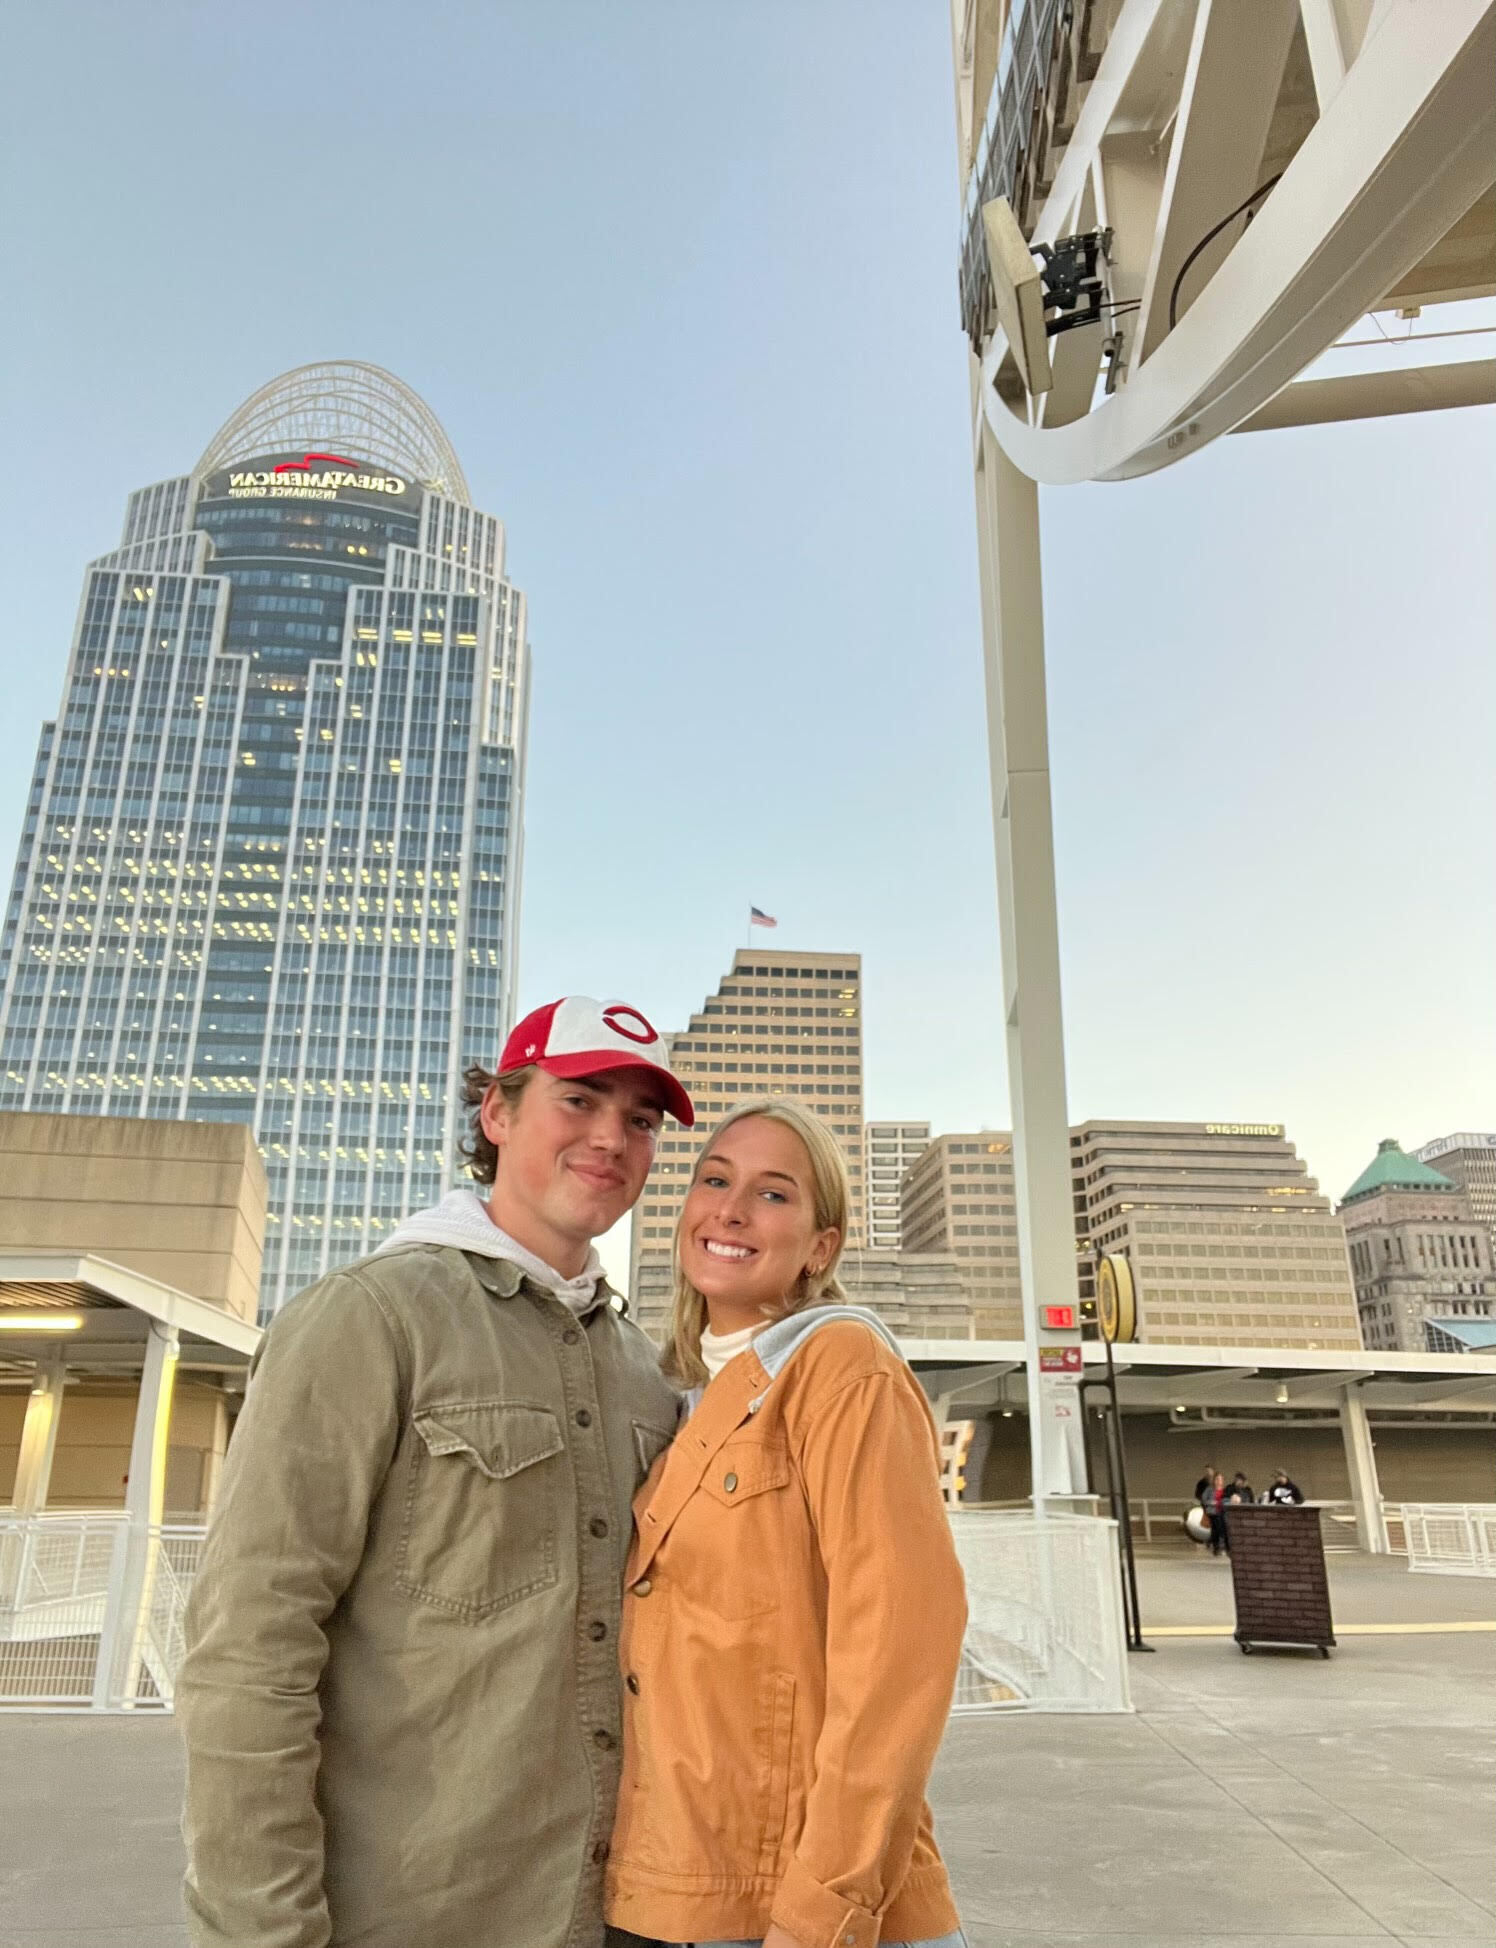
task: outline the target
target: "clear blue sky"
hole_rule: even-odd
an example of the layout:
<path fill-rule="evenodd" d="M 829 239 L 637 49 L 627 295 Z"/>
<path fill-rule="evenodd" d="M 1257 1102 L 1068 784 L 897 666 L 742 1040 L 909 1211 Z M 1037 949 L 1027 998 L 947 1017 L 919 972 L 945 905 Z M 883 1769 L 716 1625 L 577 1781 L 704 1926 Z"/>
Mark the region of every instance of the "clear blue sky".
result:
<path fill-rule="evenodd" d="M 85 560 L 116 545 L 127 491 L 190 467 L 220 421 L 276 372 L 333 355 L 385 364 L 431 402 L 461 455 L 478 503 L 507 522 L 511 573 L 529 595 L 535 668 L 521 991 L 526 1006 L 570 988 L 627 995 L 673 1026 L 721 977 L 753 901 L 780 918 L 775 944 L 864 954 L 868 1113 L 931 1117 L 938 1129 L 1007 1121 L 962 341 L 954 292 L 957 189 L 944 0 L 760 0 L 757 5 L 632 4 L 109 4 L 66 0 L 7 12 L 4 412 L 5 759 L 0 855 L 11 858 L 39 721 L 55 711 Z M 1496 1128 L 1496 902 L 1493 898 L 1493 412 L 1225 440 L 1189 464 L 1143 482 L 1044 495 L 1056 821 L 1072 1114 L 1280 1121 L 1337 1195 L 1389 1133 L 1410 1144 L 1459 1127 Z"/>

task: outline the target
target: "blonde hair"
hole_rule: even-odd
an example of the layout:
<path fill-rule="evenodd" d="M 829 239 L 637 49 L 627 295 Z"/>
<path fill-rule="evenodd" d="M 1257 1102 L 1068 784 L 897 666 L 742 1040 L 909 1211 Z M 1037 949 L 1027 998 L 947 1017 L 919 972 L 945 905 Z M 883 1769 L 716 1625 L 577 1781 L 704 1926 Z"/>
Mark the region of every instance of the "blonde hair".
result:
<path fill-rule="evenodd" d="M 847 1167 L 829 1127 L 791 1098 L 762 1096 L 737 1105 L 716 1125 L 704 1145 L 692 1177 L 693 1186 L 703 1161 L 722 1134 L 735 1124 L 752 1116 L 783 1124 L 801 1140 L 811 1165 L 815 1231 L 835 1229 L 839 1240 L 827 1263 L 812 1275 L 803 1271 L 784 1300 L 780 1317 L 821 1302 L 846 1303 L 847 1296 L 836 1275 L 847 1235 L 850 1194 Z M 709 1377 L 699 1349 L 708 1314 L 705 1297 L 687 1278 L 681 1267 L 680 1249 L 681 1227 L 678 1221 L 673 1245 L 674 1291 L 670 1339 L 661 1363 L 666 1375 L 685 1385 L 700 1385 Z"/>

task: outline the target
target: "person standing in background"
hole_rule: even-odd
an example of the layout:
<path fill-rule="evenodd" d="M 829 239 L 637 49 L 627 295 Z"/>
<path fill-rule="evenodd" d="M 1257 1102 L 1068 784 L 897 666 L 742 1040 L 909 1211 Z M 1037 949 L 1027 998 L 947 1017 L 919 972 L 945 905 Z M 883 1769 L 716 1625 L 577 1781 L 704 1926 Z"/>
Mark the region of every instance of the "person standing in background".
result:
<path fill-rule="evenodd" d="M 1212 1556 L 1218 1556 L 1229 1549 L 1223 1512 L 1226 1487 L 1224 1475 L 1216 1470 L 1202 1500 L 1210 1527 L 1209 1549 Z"/>

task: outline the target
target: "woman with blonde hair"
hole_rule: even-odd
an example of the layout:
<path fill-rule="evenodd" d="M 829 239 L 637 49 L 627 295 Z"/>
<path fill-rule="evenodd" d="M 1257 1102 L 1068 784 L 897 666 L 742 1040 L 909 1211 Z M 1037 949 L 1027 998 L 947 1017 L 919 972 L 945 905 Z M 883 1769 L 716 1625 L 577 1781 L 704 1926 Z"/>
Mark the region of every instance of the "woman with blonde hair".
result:
<path fill-rule="evenodd" d="M 965 1622 L 965 1595 L 940 1490 L 937 1434 L 926 1399 L 892 1337 L 873 1313 L 849 1306 L 835 1275 L 848 1227 L 848 1175 L 832 1133 L 792 1100 L 756 1099 L 733 1110 L 705 1142 L 677 1227 L 675 1310 L 665 1369 L 687 1386 L 688 1418 L 637 1494 L 620 1644 L 625 1686 L 624 1763 L 605 1897 L 611 1944 L 692 1944 L 698 1948 L 962 1948 L 963 1938 L 924 1794 L 951 1700 Z"/>

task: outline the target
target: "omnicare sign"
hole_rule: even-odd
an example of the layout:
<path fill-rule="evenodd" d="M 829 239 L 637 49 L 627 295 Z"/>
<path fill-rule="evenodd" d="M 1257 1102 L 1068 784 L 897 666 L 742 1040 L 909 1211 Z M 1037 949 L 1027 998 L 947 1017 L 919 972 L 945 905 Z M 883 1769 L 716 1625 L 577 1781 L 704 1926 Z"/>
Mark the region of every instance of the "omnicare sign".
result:
<path fill-rule="evenodd" d="M 412 484 L 404 477 L 330 451 L 310 450 L 299 453 L 266 455 L 212 475 L 205 484 L 205 498 L 217 500 L 297 500 L 334 501 L 344 498 L 376 500 L 407 496 Z"/>

